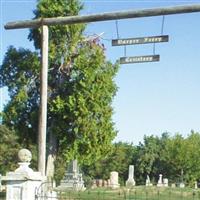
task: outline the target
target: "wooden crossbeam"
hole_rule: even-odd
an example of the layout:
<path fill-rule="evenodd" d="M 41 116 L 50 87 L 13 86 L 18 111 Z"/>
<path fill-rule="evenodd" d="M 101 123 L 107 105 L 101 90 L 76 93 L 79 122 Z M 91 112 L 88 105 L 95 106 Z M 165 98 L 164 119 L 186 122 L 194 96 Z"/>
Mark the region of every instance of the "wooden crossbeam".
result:
<path fill-rule="evenodd" d="M 154 8 L 150 9 L 134 10 L 124 11 L 112 12 L 96 14 L 79 16 L 72 16 L 62 17 L 48 18 L 20 21 L 10 22 L 5 25 L 5 29 L 11 29 L 30 28 L 35 28 L 39 27 L 43 25 L 51 26 L 54 25 L 64 25 L 71 24 L 84 23 L 93 22 L 104 21 L 121 19 L 136 18 L 145 17 L 158 16 L 165 15 L 178 14 L 187 13 L 200 12 L 200 4 L 195 4 L 197 5 L 192 5 L 176 6 L 170 7 Z"/>

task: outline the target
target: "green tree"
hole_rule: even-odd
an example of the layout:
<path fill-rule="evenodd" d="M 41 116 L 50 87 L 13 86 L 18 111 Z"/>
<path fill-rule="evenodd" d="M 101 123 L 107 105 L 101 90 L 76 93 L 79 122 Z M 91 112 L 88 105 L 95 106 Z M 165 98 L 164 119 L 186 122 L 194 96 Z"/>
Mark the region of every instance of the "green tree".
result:
<path fill-rule="evenodd" d="M 1 87 L 7 86 L 10 98 L 10 102 L 4 107 L 4 111 L 2 115 L 3 123 L 4 124 L 13 129 L 14 129 L 19 138 L 19 142 L 25 146 L 23 147 L 30 148 L 31 143 L 37 143 L 37 121 L 39 97 L 39 68 L 40 64 L 39 62 L 38 55 L 35 51 L 34 53 L 29 50 L 21 48 L 17 50 L 17 49 L 12 46 L 8 48 L 8 50 L 4 58 L 3 63 L 0 70 Z"/>
<path fill-rule="evenodd" d="M 118 70 L 118 65 L 114 65 L 106 60 L 104 53 L 104 47 L 99 40 L 87 40 L 82 36 L 86 25 L 53 26 L 49 27 L 50 36 L 49 49 L 48 104 L 48 129 L 49 139 L 48 147 L 54 150 L 49 153 L 54 154 L 58 153 L 61 159 L 67 160 L 77 158 L 79 162 L 90 163 L 108 153 L 111 147 L 111 142 L 116 135 L 113 124 L 111 119 L 113 112 L 111 105 L 112 101 L 117 89 L 113 79 Z M 40 54 L 23 49 L 17 49 L 10 47 L 5 57 L 0 70 L 0 77 L 3 81 L 1 86 L 7 86 L 11 97 L 11 100 L 5 108 L 3 118 L 3 123 L 7 124 L 15 129 L 24 145 L 28 143 L 32 143 L 36 144 L 37 138 L 37 134 L 39 95 L 39 86 Z M 83 6 L 78 0 L 40 0 L 35 11 L 35 18 L 42 17 L 50 17 L 74 15 L 78 15 Z M 29 39 L 34 42 L 36 49 L 40 49 L 40 40 L 41 36 L 40 29 L 34 29 L 30 31 Z"/>
<path fill-rule="evenodd" d="M 163 133 L 161 137 L 150 135 L 152 136 L 144 136 L 144 142 L 139 144 L 137 147 L 137 153 L 135 157 L 134 158 L 134 162 L 136 166 L 136 176 L 138 183 L 143 184 L 144 184 L 147 175 L 150 175 L 152 181 L 156 182 L 157 180 L 158 175 L 161 174 L 165 175 L 167 172 L 165 166 L 165 164 L 163 158 L 163 153 L 165 153 L 165 145 L 169 137 L 168 133 Z"/>
<path fill-rule="evenodd" d="M 20 146 L 17 140 L 18 139 L 16 134 L 12 131 L 9 130 L 6 126 L 2 125 L 0 125 L 0 138 L 1 136 L 0 145 L 0 173 L 3 174 L 4 174 L 9 171 L 13 170 L 17 168 L 18 159 L 17 158 L 17 154 L 20 148 Z"/>
<path fill-rule="evenodd" d="M 177 134 L 169 140 L 168 141 L 166 145 L 166 150 L 164 155 L 163 153 L 163 156 L 166 161 L 166 166 L 168 169 L 168 177 L 172 180 L 176 182 L 179 182 L 183 180 L 184 181 L 189 184 L 194 185 L 194 181 L 199 180 L 200 178 L 200 161 L 199 157 L 200 149 L 199 151 L 200 139 L 200 134 L 193 131 L 192 131 L 190 135 L 189 134 L 187 138 L 183 138 L 180 134 Z M 181 173 L 183 170 L 183 177 L 181 177 Z"/>
<path fill-rule="evenodd" d="M 129 165 L 133 165 L 133 158 L 135 154 L 136 148 L 133 144 L 130 144 L 122 142 L 118 142 L 118 143 L 113 144 L 113 148 L 112 151 L 103 158 L 100 159 L 91 165 L 84 165 L 83 168 L 83 172 L 85 176 L 95 179 L 109 179 L 111 170 L 112 171 L 117 171 L 119 174 L 119 178 L 121 185 L 125 185 L 124 184 L 128 177 L 128 173 Z"/>
<path fill-rule="evenodd" d="M 181 180 L 181 175 L 182 169 L 185 173 L 186 166 L 187 164 L 185 154 L 186 147 L 185 142 L 185 140 L 182 135 L 178 134 L 174 135 L 176 136 L 170 138 L 166 144 L 166 150 L 164 156 L 163 154 L 165 161 L 166 159 L 168 171 L 168 178 L 176 182 L 180 182 Z"/>
<path fill-rule="evenodd" d="M 191 133 L 185 140 L 185 148 L 184 155 L 185 153 L 186 162 L 184 176 L 185 180 L 192 186 L 193 186 L 195 181 L 200 181 L 200 157 L 199 159 L 200 151 L 200 134 L 197 132 L 191 131 Z"/>

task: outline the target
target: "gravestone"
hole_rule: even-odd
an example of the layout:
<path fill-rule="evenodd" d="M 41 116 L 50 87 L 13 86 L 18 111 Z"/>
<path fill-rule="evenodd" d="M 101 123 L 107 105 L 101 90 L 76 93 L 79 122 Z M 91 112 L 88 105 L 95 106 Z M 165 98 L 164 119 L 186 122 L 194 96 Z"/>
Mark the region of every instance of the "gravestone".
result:
<path fill-rule="evenodd" d="M 197 181 L 195 181 L 194 186 L 195 189 L 198 189 L 198 185 Z"/>
<path fill-rule="evenodd" d="M 126 181 L 126 185 L 127 187 L 131 187 L 135 186 L 134 173 L 134 165 L 129 165 L 129 169 L 128 180 Z"/>
<path fill-rule="evenodd" d="M 108 183 L 107 180 L 103 180 L 103 185 L 104 187 L 108 187 Z"/>
<path fill-rule="evenodd" d="M 82 174 L 80 172 L 79 174 L 79 169 L 77 160 L 73 160 L 69 165 L 64 177 L 63 180 L 61 180 L 60 186 L 57 187 L 58 190 L 65 190 L 70 189 L 78 191 L 82 191 L 85 190 L 84 182 L 82 178 Z"/>
<path fill-rule="evenodd" d="M 180 188 L 185 188 L 185 185 L 182 181 L 179 185 Z"/>
<path fill-rule="evenodd" d="M 159 174 L 159 179 L 157 185 L 158 187 L 162 187 L 163 185 L 162 174 Z"/>
<path fill-rule="evenodd" d="M 111 182 L 109 178 L 107 181 L 107 186 L 110 187 L 111 187 Z"/>
<path fill-rule="evenodd" d="M 168 180 L 169 179 L 165 178 L 163 180 L 163 185 L 164 187 L 168 187 Z"/>
<path fill-rule="evenodd" d="M 152 182 L 151 184 L 149 175 L 147 175 L 146 182 L 146 186 L 152 186 Z"/>
<path fill-rule="evenodd" d="M 103 181 L 104 180 L 100 179 L 98 181 L 98 187 L 103 187 Z"/>
<path fill-rule="evenodd" d="M 92 181 L 91 188 L 93 189 L 97 188 L 96 179 L 93 179 Z"/>
<path fill-rule="evenodd" d="M 171 186 L 172 188 L 176 188 L 176 184 L 174 183 L 172 183 Z"/>
<path fill-rule="evenodd" d="M 96 179 L 94 179 L 92 180 L 92 184 L 91 188 L 93 189 L 97 188 L 97 186 Z"/>
<path fill-rule="evenodd" d="M 179 186 L 181 188 L 185 188 L 185 185 L 183 181 L 184 176 L 184 172 L 182 168 L 181 170 L 181 180 Z"/>
<path fill-rule="evenodd" d="M 110 186 L 112 189 L 116 189 L 120 187 L 119 183 L 118 182 L 118 172 L 114 171 L 113 170 L 110 174 Z"/>

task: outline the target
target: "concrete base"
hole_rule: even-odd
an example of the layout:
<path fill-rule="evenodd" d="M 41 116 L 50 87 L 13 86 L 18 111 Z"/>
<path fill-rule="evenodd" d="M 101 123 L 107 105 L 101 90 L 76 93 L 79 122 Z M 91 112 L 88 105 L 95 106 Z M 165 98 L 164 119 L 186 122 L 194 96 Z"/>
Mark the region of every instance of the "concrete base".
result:
<path fill-rule="evenodd" d="M 33 172 L 33 170 L 28 167 L 29 163 L 20 163 L 19 162 L 20 166 L 15 172 L 9 172 L 5 175 L 7 176 L 2 177 L 2 180 L 6 181 L 6 200 L 35 200 L 35 195 L 36 189 L 40 187 L 41 184 L 44 179 L 39 172 Z"/>
<path fill-rule="evenodd" d="M 181 188 L 185 188 L 185 184 L 184 183 L 180 183 L 179 187 Z"/>
<path fill-rule="evenodd" d="M 128 179 L 126 182 L 126 187 L 131 187 L 135 186 L 135 180 L 133 179 Z"/>

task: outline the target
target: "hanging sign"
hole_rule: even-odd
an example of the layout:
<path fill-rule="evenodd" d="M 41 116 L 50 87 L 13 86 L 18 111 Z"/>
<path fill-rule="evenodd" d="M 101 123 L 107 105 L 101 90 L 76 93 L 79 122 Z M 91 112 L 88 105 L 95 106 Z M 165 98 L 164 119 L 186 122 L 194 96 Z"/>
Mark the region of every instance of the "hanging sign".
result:
<path fill-rule="evenodd" d="M 136 63 L 152 62 L 155 62 L 160 60 L 160 55 L 146 55 L 144 56 L 125 57 L 121 57 L 120 60 L 120 64 L 123 64 Z"/>
<path fill-rule="evenodd" d="M 118 39 L 112 40 L 112 46 L 130 45 L 144 44 L 151 43 L 168 42 L 169 40 L 169 36 L 167 35 L 160 35 L 162 36 L 158 36 L 144 37 L 134 38 Z"/>

